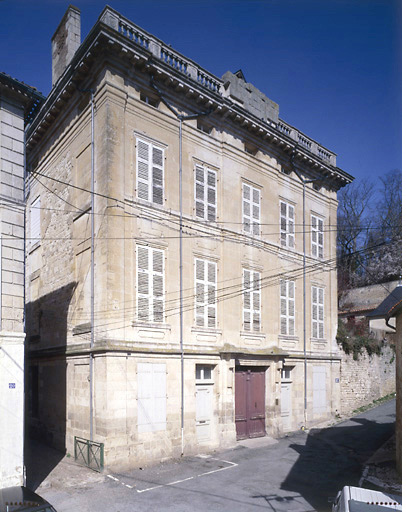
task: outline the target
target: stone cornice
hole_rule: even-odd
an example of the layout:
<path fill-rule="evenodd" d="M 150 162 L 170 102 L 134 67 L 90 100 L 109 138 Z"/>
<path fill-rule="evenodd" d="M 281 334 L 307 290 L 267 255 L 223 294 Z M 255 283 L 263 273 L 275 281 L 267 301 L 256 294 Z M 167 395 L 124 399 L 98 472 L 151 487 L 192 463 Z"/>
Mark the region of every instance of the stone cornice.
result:
<path fill-rule="evenodd" d="M 278 124 L 274 122 L 269 123 L 257 117 L 225 95 L 222 81 L 153 36 L 144 31 L 109 7 L 106 7 L 51 92 L 27 133 L 27 149 L 30 150 L 42 137 L 78 88 L 89 80 L 89 72 L 97 58 L 115 59 L 127 67 L 133 67 L 152 76 L 159 85 L 196 103 L 199 110 L 209 110 L 224 121 L 228 118 L 231 123 L 270 144 L 279 152 L 285 153 L 287 161 L 294 152 L 297 164 L 311 174 L 329 179 L 338 188 L 351 182 L 353 177 L 335 166 L 336 155 L 288 124 L 279 119 Z"/>

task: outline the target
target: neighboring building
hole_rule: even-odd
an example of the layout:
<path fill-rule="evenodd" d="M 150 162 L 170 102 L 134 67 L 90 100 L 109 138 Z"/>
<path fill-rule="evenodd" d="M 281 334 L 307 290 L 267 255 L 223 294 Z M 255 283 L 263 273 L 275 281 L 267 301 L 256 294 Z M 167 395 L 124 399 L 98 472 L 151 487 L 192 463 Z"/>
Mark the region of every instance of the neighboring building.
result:
<path fill-rule="evenodd" d="M 384 317 L 386 325 L 390 329 L 395 332 L 394 336 L 396 349 L 396 466 L 400 475 L 402 471 L 402 285 L 399 283 L 398 285 L 375 310 L 370 314 L 371 318 L 380 318 Z"/>
<path fill-rule="evenodd" d="M 27 308 L 31 371 L 30 430 L 73 454 L 74 435 L 104 443 L 106 465 L 144 464 L 149 461 L 232 445 L 239 438 L 267 435 L 274 436 L 331 418 L 340 407 L 340 359 L 335 340 L 337 324 L 337 296 L 335 255 L 336 191 L 353 179 L 336 166 L 336 155 L 279 118 L 279 107 L 245 79 L 241 71 L 217 78 L 107 6 L 84 42 L 80 45 L 80 14 L 70 6 L 53 38 L 53 88 L 27 134 L 29 181 L 27 269 L 28 304 Z M 303 286 L 303 230 L 306 234 L 306 295 Z M 306 349 L 304 345 L 303 296 L 306 300 Z M 182 206 L 179 191 L 180 166 L 182 170 Z M 182 258 L 180 262 L 180 220 L 182 224 Z M 303 186 L 306 194 L 305 219 L 303 215 Z M 315 181 L 304 186 L 301 179 Z M 180 297 L 180 271 L 183 293 Z"/>
<path fill-rule="evenodd" d="M 338 317 L 344 321 L 353 323 L 366 322 L 371 333 L 379 340 L 384 339 L 393 333 L 393 329 L 388 328 L 385 322 L 385 315 L 380 314 L 376 314 L 377 307 L 387 298 L 391 296 L 392 292 L 395 290 L 399 283 L 397 280 L 384 283 L 370 285 L 347 290 L 342 293 L 339 302 L 339 306 Z"/>
<path fill-rule="evenodd" d="M 25 123 L 29 122 L 44 99 L 35 89 L 5 74 L 0 72 L 0 270 L 1 274 L 0 287 L 0 488 L 15 485 L 21 485 L 23 480 L 24 394 L 24 248 L 24 173 L 25 169 L 24 130 Z"/>

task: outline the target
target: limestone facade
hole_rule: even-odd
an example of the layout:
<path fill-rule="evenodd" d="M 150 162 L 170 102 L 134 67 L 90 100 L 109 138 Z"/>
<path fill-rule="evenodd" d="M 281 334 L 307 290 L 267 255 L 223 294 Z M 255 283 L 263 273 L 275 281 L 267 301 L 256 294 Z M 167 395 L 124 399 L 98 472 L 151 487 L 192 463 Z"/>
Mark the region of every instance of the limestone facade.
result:
<path fill-rule="evenodd" d="M 0 488 L 22 484 L 24 471 L 23 450 L 24 424 L 24 342 L 25 338 L 24 327 L 24 214 L 25 210 L 24 197 L 24 172 L 25 168 L 24 127 L 29 112 L 42 98 L 34 89 L 0 72 L 0 270 L 1 274 L 0 285 L 0 445 Z"/>
<path fill-rule="evenodd" d="M 27 250 L 28 336 L 31 370 L 30 429 L 73 454 L 74 435 L 104 443 L 106 465 L 120 467 L 233 445 L 239 436 L 277 435 L 328 419 L 340 409 L 340 358 L 335 341 L 337 322 L 337 296 L 335 262 L 336 191 L 353 178 L 337 167 L 334 154 L 278 118 L 278 105 L 268 100 L 269 118 L 257 115 L 263 94 L 238 74 L 217 78 L 107 7 L 57 82 L 27 134 L 29 176 L 28 227 L 33 204 L 40 204 L 40 234 Z M 303 180 L 322 179 L 322 183 L 306 184 L 306 205 L 303 219 Z M 305 227 L 306 293 L 303 284 L 303 223 Z M 306 350 L 304 342 L 304 296 L 306 300 Z M 182 168 L 182 208 L 180 204 L 179 169 Z M 180 256 L 180 221 L 182 225 L 182 260 Z M 91 269 L 92 251 L 94 256 L 94 289 Z M 180 271 L 182 275 L 182 304 L 180 294 Z"/>

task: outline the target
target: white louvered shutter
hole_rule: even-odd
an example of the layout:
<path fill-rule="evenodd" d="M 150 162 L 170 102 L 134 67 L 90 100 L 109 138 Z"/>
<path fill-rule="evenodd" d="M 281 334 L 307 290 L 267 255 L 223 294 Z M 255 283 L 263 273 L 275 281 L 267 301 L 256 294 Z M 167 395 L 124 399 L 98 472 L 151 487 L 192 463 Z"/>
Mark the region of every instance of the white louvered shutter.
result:
<path fill-rule="evenodd" d="M 155 249 L 143 246 L 137 246 L 137 304 L 138 320 L 146 322 L 163 322 L 164 318 L 164 254 L 162 250 Z"/>
<path fill-rule="evenodd" d="M 295 285 L 294 281 L 289 281 L 288 284 L 288 334 L 293 336 L 295 332 Z"/>
<path fill-rule="evenodd" d="M 324 338 L 324 289 L 317 287 L 312 287 L 312 334 L 313 338 L 320 339 Z"/>
<path fill-rule="evenodd" d="M 215 328 L 216 326 L 216 282 L 217 264 L 206 260 L 196 259 L 195 264 L 196 308 L 195 306 L 196 322 L 196 326 Z"/>
<path fill-rule="evenodd" d="M 154 204 L 163 205 L 163 150 L 152 145 L 152 201 Z"/>
<path fill-rule="evenodd" d="M 281 314 L 281 334 L 290 335 L 294 335 L 295 327 L 295 285 L 294 281 L 281 280 L 281 294 L 280 298 Z"/>
<path fill-rule="evenodd" d="M 30 241 L 31 245 L 33 245 L 40 241 L 41 237 L 41 226 L 40 222 L 41 214 L 41 198 L 39 197 L 34 200 L 31 206 L 30 211 Z"/>
<path fill-rule="evenodd" d="M 243 272 L 243 285 L 244 289 L 243 302 L 243 318 L 244 330 L 253 331 L 260 331 L 260 310 L 261 306 L 260 287 L 260 276 L 259 272 L 252 271 L 244 269 Z"/>
<path fill-rule="evenodd" d="M 319 326 L 318 333 L 318 337 L 321 339 L 325 338 L 324 337 L 324 289 L 320 288 L 318 290 L 318 328 Z"/>
<path fill-rule="evenodd" d="M 196 216 L 202 219 L 205 219 L 205 175 L 204 168 L 200 166 L 196 166 L 195 175 L 195 198 Z"/>
<path fill-rule="evenodd" d="M 149 247 L 137 246 L 137 305 L 138 319 L 141 321 L 149 321 L 150 314 L 149 305 L 150 278 L 149 271 Z"/>
<path fill-rule="evenodd" d="M 211 170 L 207 169 L 207 220 L 211 222 L 216 221 L 216 212 L 217 206 L 216 201 L 217 203 L 216 191 L 217 179 L 216 172 Z"/>
<path fill-rule="evenodd" d="M 324 258 L 324 222 L 321 218 L 311 215 L 311 248 L 312 256 L 318 258 Z"/>
<path fill-rule="evenodd" d="M 164 165 L 164 154 L 162 149 L 150 143 L 137 138 L 137 161 L 136 165 L 137 181 L 137 197 L 155 204 L 163 205 L 163 187 Z"/>
<path fill-rule="evenodd" d="M 294 206 L 290 205 L 285 202 L 281 201 L 280 204 L 280 231 L 281 245 L 286 246 L 290 248 L 294 248 Z"/>
<path fill-rule="evenodd" d="M 150 199 L 150 162 L 149 164 L 150 156 L 150 144 L 138 139 L 137 144 L 137 197 L 144 200 L 149 201 Z"/>
<path fill-rule="evenodd" d="M 280 284 L 280 303 L 281 325 L 281 334 L 285 335 L 288 334 L 287 323 L 287 282 L 286 280 L 282 280 Z"/>
<path fill-rule="evenodd" d="M 259 230 L 260 223 L 260 190 L 249 185 L 244 183 L 243 186 L 242 211 L 243 211 L 243 227 L 244 231 L 253 235 L 260 235 L 260 228 Z"/>

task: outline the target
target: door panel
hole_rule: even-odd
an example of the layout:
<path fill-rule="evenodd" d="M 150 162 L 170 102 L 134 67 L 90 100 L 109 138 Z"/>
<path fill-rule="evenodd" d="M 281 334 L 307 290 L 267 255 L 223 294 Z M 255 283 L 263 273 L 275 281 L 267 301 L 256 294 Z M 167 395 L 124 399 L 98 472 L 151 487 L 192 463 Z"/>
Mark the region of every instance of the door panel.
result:
<path fill-rule="evenodd" d="M 291 417 L 291 383 L 281 383 L 281 411 L 282 423 L 284 431 L 288 431 L 291 427 L 290 423 Z"/>
<path fill-rule="evenodd" d="M 247 438 L 258 437 L 266 435 L 265 426 L 265 371 L 256 370 L 254 368 L 247 370 L 236 369 L 235 378 L 235 416 L 237 440 Z"/>
<path fill-rule="evenodd" d="M 248 437 L 247 424 L 247 396 L 246 373 L 245 371 L 236 371 L 235 376 L 235 414 L 236 430 L 237 440 L 242 439 Z"/>
<path fill-rule="evenodd" d="M 212 386 L 202 386 L 198 385 L 200 386 L 196 386 L 196 429 L 197 437 L 198 441 L 203 441 L 210 440 L 211 436 L 212 403 Z"/>

